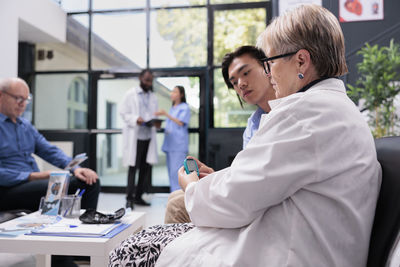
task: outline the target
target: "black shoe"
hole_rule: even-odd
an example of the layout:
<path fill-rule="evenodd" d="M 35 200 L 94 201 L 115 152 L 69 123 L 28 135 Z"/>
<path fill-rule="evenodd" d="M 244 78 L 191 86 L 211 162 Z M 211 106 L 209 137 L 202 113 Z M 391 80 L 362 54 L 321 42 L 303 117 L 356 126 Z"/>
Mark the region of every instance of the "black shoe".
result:
<path fill-rule="evenodd" d="M 126 204 L 126 208 L 131 208 L 132 211 L 134 209 L 134 205 L 133 201 L 129 200 L 127 200 Z"/>
<path fill-rule="evenodd" d="M 134 199 L 133 202 L 135 204 L 143 206 L 150 206 L 151 204 L 146 202 L 141 198 L 139 199 Z"/>

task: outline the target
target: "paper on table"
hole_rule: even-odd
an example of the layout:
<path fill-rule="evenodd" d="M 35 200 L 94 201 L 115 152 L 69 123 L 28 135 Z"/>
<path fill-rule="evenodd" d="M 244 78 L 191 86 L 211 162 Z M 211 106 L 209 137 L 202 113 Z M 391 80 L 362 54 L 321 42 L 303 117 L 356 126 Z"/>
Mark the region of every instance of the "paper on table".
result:
<path fill-rule="evenodd" d="M 0 232 L 0 236 L 7 237 L 14 237 L 25 234 L 29 233 L 32 231 L 29 229 L 21 229 L 17 230 L 1 230 Z"/>
<path fill-rule="evenodd" d="M 105 235 L 120 225 L 122 223 L 118 222 L 113 224 L 83 224 L 82 222 L 72 219 L 63 218 L 63 219 L 56 223 L 45 227 L 41 229 L 32 230 L 32 234 L 52 235 L 73 236 L 101 236 Z"/>
<path fill-rule="evenodd" d="M 28 233 L 35 229 L 38 229 L 43 227 L 46 225 L 54 223 L 62 218 L 61 217 L 55 216 L 40 216 L 39 213 L 33 213 L 25 216 L 16 218 L 12 220 L 0 224 L 0 236 L 17 236 L 21 234 Z"/>

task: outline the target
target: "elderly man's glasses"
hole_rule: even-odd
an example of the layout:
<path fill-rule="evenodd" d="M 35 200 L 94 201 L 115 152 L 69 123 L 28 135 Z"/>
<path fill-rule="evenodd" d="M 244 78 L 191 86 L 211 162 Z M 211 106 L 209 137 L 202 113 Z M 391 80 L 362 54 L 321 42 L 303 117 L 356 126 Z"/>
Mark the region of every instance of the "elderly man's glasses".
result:
<path fill-rule="evenodd" d="M 297 50 L 296 52 L 292 52 L 275 56 L 273 57 L 269 57 L 262 59 L 263 63 L 264 70 L 267 75 L 270 74 L 270 68 L 269 61 L 275 60 L 281 58 L 291 56 L 297 53 Z"/>
<path fill-rule="evenodd" d="M 26 98 L 19 96 L 17 96 L 6 91 L 1 91 L 1 92 L 6 94 L 12 97 L 13 98 L 14 98 L 18 105 L 19 104 L 24 103 L 29 104 L 32 98 L 30 95 Z"/>

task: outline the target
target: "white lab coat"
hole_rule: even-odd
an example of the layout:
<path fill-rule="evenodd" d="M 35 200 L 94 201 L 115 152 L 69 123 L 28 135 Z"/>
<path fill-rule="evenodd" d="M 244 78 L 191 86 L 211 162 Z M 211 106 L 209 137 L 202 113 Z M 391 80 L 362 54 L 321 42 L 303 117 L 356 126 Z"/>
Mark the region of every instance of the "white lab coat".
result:
<path fill-rule="evenodd" d="M 373 139 L 369 128 L 355 106 L 347 96 L 343 82 L 338 79 L 327 79 L 315 85 L 303 93 L 298 93 L 269 102 L 273 111 L 262 117 L 259 129 L 245 148 L 235 158 L 230 167 L 209 175 L 197 182 L 189 183 L 185 193 L 185 204 L 191 219 L 197 227 L 171 242 L 161 254 L 155 266 L 240 266 L 281 267 L 285 266 L 306 267 L 322 266 L 355 267 L 364 267 L 366 263 L 370 234 L 381 178 Z"/>
<path fill-rule="evenodd" d="M 122 131 L 123 143 L 123 166 L 135 166 L 136 162 L 137 142 L 138 127 L 137 120 L 139 116 L 139 103 L 138 94 L 143 90 L 140 88 L 132 88 L 125 94 L 120 110 L 120 114 L 124 123 Z M 155 127 L 151 127 L 151 139 L 149 145 L 146 162 L 150 164 L 156 164 L 158 161 L 158 156 L 156 138 L 156 131 Z M 157 99 L 154 93 L 150 92 L 149 107 L 153 115 L 158 109 L 158 104 Z"/>

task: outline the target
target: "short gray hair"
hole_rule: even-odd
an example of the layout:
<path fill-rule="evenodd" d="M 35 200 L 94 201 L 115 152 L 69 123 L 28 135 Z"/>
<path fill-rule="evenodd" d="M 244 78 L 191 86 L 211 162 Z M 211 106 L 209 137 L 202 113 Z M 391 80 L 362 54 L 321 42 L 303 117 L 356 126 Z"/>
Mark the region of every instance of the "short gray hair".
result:
<path fill-rule="evenodd" d="M 0 80 L 0 91 L 5 91 L 10 88 L 11 83 L 10 79 L 2 78 Z"/>
<path fill-rule="evenodd" d="M 15 83 L 23 83 L 26 87 L 30 88 L 29 87 L 26 82 L 22 79 L 17 77 L 14 77 L 10 78 L 0 78 L 0 91 L 5 91 L 10 90 L 14 82 Z"/>
<path fill-rule="evenodd" d="M 257 45 L 265 51 L 267 47 L 274 49 L 277 54 L 283 54 L 291 52 L 295 52 L 301 49 L 305 49 L 311 54 L 311 60 L 315 66 L 319 76 L 322 77 L 326 76 L 329 77 L 340 76 L 347 73 L 347 68 L 345 54 L 344 37 L 339 23 L 336 17 L 328 10 L 318 5 L 302 5 L 274 19 L 260 36 Z"/>

